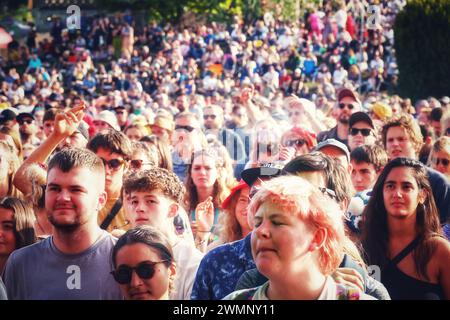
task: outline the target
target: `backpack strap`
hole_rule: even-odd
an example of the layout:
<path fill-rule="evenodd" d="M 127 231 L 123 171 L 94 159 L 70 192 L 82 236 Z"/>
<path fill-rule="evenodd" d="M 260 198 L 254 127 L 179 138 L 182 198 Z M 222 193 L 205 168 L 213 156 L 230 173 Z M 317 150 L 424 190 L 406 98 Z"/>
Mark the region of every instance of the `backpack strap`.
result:
<path fill-rule="evenodd" d="M 122 207 L 122 203 L 120 199 L 118 199 L 115 203 L 110 212 L 105 218 L 101 224 L 100 227 L 101 229 L 106 230 L 109 226 L 121 208 Z"/>

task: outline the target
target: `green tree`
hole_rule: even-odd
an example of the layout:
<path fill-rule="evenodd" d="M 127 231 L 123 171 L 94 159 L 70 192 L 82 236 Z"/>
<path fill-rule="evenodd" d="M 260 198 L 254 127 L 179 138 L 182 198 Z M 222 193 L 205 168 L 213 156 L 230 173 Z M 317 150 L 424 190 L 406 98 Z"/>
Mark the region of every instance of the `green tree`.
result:
<path fill-rule="evenodd" d="M 450 0 L 410 0 L 402 12 L 397 15 L 394 29 L 396 54 L 399 71 L 398 90 L 399 95 L 410 97 L 415 100 L 432 96 L 440 97 L 444 95 L 450 95 Z"/>

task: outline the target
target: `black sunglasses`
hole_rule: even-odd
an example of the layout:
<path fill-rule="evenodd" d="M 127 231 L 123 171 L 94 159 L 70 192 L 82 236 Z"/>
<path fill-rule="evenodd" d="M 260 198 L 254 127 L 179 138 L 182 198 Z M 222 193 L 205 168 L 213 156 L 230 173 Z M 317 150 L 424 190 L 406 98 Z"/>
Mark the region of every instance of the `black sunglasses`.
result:
<path fill-rule="evenodd" d="M 140 170 L 141 169 L 143 165 L 155 165 L 152 162 L 144 163 L 143 160 L 132 160 L 131 159 L 130 164 L 131 169 L 138 170 Z"/>
<path fill-rule="evenodd" d="M 294 146 L 298 147 L 302 147 L 306 142 L 306 141 L 302 139 L 299 139 L 295 140 L 289 140 L 285 142 L 285 146 L 290 147 L 294 147 Z"/>
<path fill-rule="evenodd" d="M 352 128 L 350 129 L 350 133 L 352 136 L 356 136 L 360 131 L 362 135 L 366 137 L 370 135 L 371 131 L 371 129 L 364 129 Z"/>
<path fill-rule="evenodd" d="M 103 164 L 104 162 L 105 167 L 108 166 L 109 168 L 113 170 L 117 170 L 125 161 L 124 160 L 116 159 L 106 160 L 102 158 Z"/>
<path fill-rule="evenodd" d="M 348 104 L 340 103 L 339 106 L 340 109 L 343 109 L 347 106 L 350 110 L 354 109 L 354 105 L 352 104 Z"/>
<path fill-rule="evenodd" d="M 120 284 L 129 284 L 132 279 L 132 274 L 135 270 L 137 274 L 141 279 L 146 279 L 146 280 L 150 279 L 154 276 L 155 270 L 155 265 L 159 263 L 163 263 L 169 260 L 161 260 L 163 261 L 151 262 L 144 262 L 135 267 L 131 267 L 126 265 L 122 265 L 115 270 L 111 272 L 116 282 Z"/>
<path fill-rule="evenodd" d="M 446 135 L 450 136 L 450 127 L 446 129 L 446 132 L 445 130 Z"/>
<path fill-rule="evenodd" d="M 293 115 L 297 116 L 301 115 L 301 112 L 299 111 L 293 111 L 295 112 L 290 112 L 288 113 L 289 117 L 292 117 Z"/>
<path fill-rule="evenodd" d="M 204 120 L 207 120 L 209 118 L 214 119 L 212 120 L 216 119 L 216 115 L 212 114 L 213 115 L 205 115 L 203 116 Z"/>
<path fill-rule="evenodd" d="M 189 126 L 176 125 L 175 128 L 175 130 L 183 129 L 184 130 L 188 130 L 186 131 L 191 132 L 196 128 Z"/>
<path fill-rule="evenodd" d="M 24 123 L 28 124 L 32 124 L 34 120 L 29 119 L 27 120 L 18 120 L 19 125 L 23 125 Z"/>
<path fill-rule="evenodd" d="M 450 162 L 448 159 L 441 158 L 438 158 L 434 159 L 434 162 L 437 167 L 441 162 L 444 167 L 448 167 L 448 166 Z"/>

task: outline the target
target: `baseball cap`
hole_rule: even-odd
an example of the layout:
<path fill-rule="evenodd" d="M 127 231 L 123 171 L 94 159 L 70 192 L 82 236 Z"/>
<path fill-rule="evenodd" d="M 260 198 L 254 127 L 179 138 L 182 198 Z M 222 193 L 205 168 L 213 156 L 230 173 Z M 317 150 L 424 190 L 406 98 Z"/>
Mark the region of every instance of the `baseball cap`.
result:
<path fill-rule="evenodd" d="M 16 114 L 13 110 L 9 109 L 4 109 L 0 114 L 0 124 L 2 124 L 6 122 L 7 121 L 15 120 L 17 115 Z"/>
<path fill-rule="evenodd" d="M 107 110 L 104 110 L 99 113 L 96 116 L 94 120 L 95 121 L 102 121 L 106 123 L 112 128 L 116 130 L 120 131 L 120 128 L 118 124 L 116 116 L 112 112 Z"/>
<path fill-rule="evenodd" d="M 359 103 L 361 106 L 361 102 L 357 93 L 352 90 L 347 88 L 342 88 L 338 93 L 337 97 L 338 99 L 336 100 L 341 101 L 343 98 L 348 97 L 349 97 L 353 99 Z"/>
<path fill-rule="evenodd" d="M 327 139 L 327 140 L 320 142 L 314 149 L 314 151 L 319 151 L 323 148 L 329 146 L 333 146 L 339 149 L 345 154 L 348 161 L 349 163 L 350 161 L 350 154 L 349 150 L 347 146 L 341 142 L 335 139 Z"/>
<path fill-rule="evenodd" d="M 19 122 L 26 118 L 30 118 L 34 120 L 35 120 L 35 119 L 32 113 L 26 112 L 22 112 L 17 115 L 16 120 Z"/>
<path fill-rule="evenodd" d="M 266 163 L 256 167 L 243 170 L 241 173 L 242 180 L 244 180 L 246 184 L 250 187 L 253 185 L 258 178 L 270 178 L 275 177 L 281 175 L 282 170 L 282 166 L 272 163 Z"/>
<path fill-rule="evenodd" d="M 373 121 L 372 120 L 368 114 L 364 112 L 354 112 L 350 117 L 349 121 L 349 125 L 350 129 L 354 124 L 358 122 L 364 122 L 368 124 L 374 129 Z"/>

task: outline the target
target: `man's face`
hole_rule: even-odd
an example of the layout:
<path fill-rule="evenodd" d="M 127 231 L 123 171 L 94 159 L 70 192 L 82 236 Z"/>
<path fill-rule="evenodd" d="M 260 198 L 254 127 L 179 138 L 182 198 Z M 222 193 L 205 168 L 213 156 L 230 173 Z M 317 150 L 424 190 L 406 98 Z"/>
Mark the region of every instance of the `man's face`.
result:
<path fill-rule="evenodd" d="M 232 113 L 232 118 L 237 127 L 243 127 L 247 125 L 248 123 L 248 118 L 247 114 L 243 108 L 238 108 L 240 109 L 236 109 L 235 112 Z"/>
<path fill-rule="evenodd" d="M 106 177 L 105 178 L 105 189 L 109 197 L 113 195 L 118 195 L 122 187 L 122 182 L 124 173 L 127 165 L 124 157 L 120 154 L 112 152 L 110 150 L 103 148 L 99 148 L 96 153 L 102 160 L 107 162 L 113 160 L 118 163 L 122 163 L 116 168 L 112 168 L 111 164 L 105 164 Z"/>
<path fill-rule="evenodd" d="M 37 132 L 37 128 L 35 124 L 35 121 L 30 117 L 25 117 L 19 120 L 18 122 L 19 124 L 19 129 L 22 134 L 29 135 L 33 135 Z"/>
<path fill-rule="evenodd" d="M 372 188 L 376 181 L 378 175 L 373 164 L 365 162 L 357 162 L 352 159 L 351 163 L 353 167 L 351 175 L 352 182 L 354 187 L 357 192 L 360 192 Z"/>
<path fill-rule="evenodd" d="M 349 122 L 350 116 L 355 112 L 360 111 L 360 107 L 357 101 L 350 97 L 345 97 L 340 100 L 336 109 L 336 118 L 339 123 L 347 125 Z"/>
<path fill-rule="evenodd" d="M 321 148 L 319 151 L 333 158 L 338 160 L 343 167 L 346 168 L 349 173 L 350 174 L 352 170 L 351 165 L 348 160 L 346 154 L 340 149 L 334 146 L 328 146 Z"/>
<path fill-rule="evenodd" d="M 176 101 L 176 106 L 180 112 L 185 111 L 189 109 L 189 103 L 188 98 L 184 95 L 180 96 L 179 96 Z"/>
<path fill-rule="evenodd" d="M 192 119 L 187 117 L 184 117 L 176 119 L 175 124 L 176 128 L 172 137 L 172 140 L 174 145 L 182 143 L 191 143 L 197 134 L 198 127 L 198 123 Z"/>
<path fill-rule="evenodd" d="M 111 128 L 107 122 L 99 120 L 95 120 L 94 123 L 95 134 L 102 133 L 107 133 L 110 128 Z"/>
<path fill-rule="evenodd" d="M 126 214 L 133 227 L 137 226 L 148 225 L 162 230 L 167 231 L 169 218 L 171 218 L 171 214 L 174 210 L 173 205 L 174 205 L 174 201 L 170 199 L 159 190 L 151 190 L 147 191 L 133 191 L 129 196 L 129 204 L 126 209 Z"/>
<path fill-rule="evenodd" d="M 52 120 L 45 120 L 43 124 L 43 130 L 46 137 L 47 137 L 53 132 L 54 128 L 54 121 Z"/>
<path fill-rule="evenodd" d="M 355 123 L 349 130 L 348 143 L 351 151 L 360 146 L 365 144 L 369 145 L 373 145 L 375 143 L 376 139 L 374 131 L 370 125 L 364 121 L 360 121 Z"/>
<path fill-rule="evenodd" d="M 416 151 L 412 142 L 410 138 L 405 129 L 399 126 L 394 127 L 390 127 L 387 131 L 386 136 L 386 150 L 388 154 L 389 159 L 392 160 L 398 157 L 405 157 L 415 159 L 416 157 Z"/>
<path fill-rule="evenodd" d="M 441 136 L 441 125 L 440 121 L 436 121 L 432 120 L 431 122 L 431 126 L 432 126 L 436 136 L 437 137 Z"/>
<path fill-rule="evenodd" d="M 204 112 L 203 119 L 204 117 L 204 125 L 206 129 L 218 129 L 221 127 L 222 123 L 221 118 L 220 120 L 221 114 L 213 109 L 211 108 L 206 108 Z"/>
<path fill-rule="evenodd" d="M 87 168 L 73 168 L 68 172 L 64 172 L 55 166 L 48 172 L 47 181 L 47 186 L 45 194 L 45 206 L 49 220 L 55 228 L 69 232 L 73 231 L 88 223 L 97 224 L 97 212 L 102 208 L 106 201 L 106 194 L 104 190 L 103 173 L 95 172 Z"/>
<path fill-rule="evenodd" d="M 85 148 L 88 142 L 86 138 L 78 131 L 75 131 L 73 134 L 61 141 L 57 148 L 58 150 L 62 150 L 64 148 Z"/>
<path fill-rule="evenodd" d="M 126 109 L 122 108 L 117 108 L 115 111 L 116 117 L 119 124 L 120 125 L 122 125 L 126 123 L 128 116 L 128 111 Z"/>

